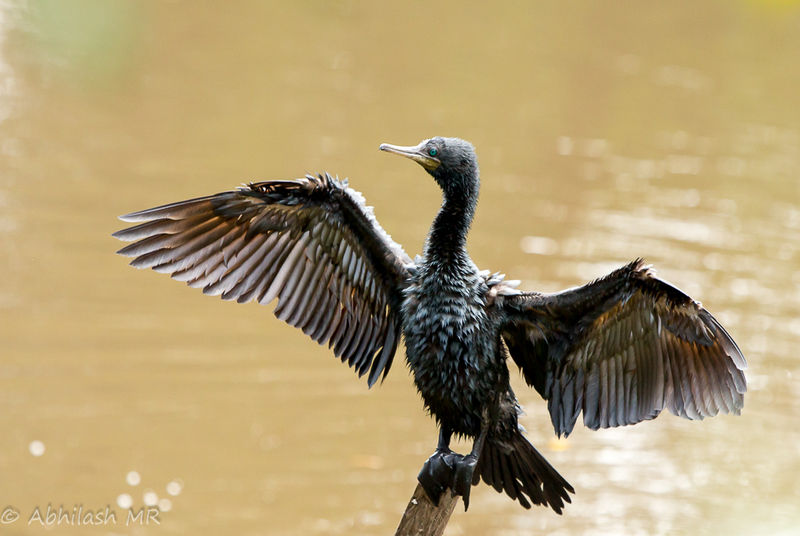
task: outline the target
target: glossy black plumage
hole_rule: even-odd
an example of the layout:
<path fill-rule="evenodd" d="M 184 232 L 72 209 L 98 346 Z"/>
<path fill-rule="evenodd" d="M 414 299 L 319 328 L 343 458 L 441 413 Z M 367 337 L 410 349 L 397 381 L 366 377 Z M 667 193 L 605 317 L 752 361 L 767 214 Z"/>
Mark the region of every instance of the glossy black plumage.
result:
<path fill-rule="evenodd" d="M 141 224 L 115 233 L 117 238 L 135 242 L 118 253 L 134 257 L 133 266 L 158 270 L 225 299 L 265 303 L 278 298 L 274 314 L 329 347 L 372 385 L 389 371 L 400 336 L 405 338 L 407 359 L 423 401 L 440 426 L 439 447 L 420 472 L 420 482 L 435 501 L 447 487 L 462 495 L 468 506 L 470 486 L 481 479 L 524 505 L 547 504 L 559 513 L 573 489 L 525 438 L 517 421 L 521 410 L 509 385 L 508 356 L 519 366 L 527 382 L 546 399 L 556 434 L 570 434 L 580 413 L 590 429 L 631 424 L 656 417 L 664 407 L 679 416 L 696 419 L 721 413 L 739 413 L 743 403 L 745 359 L 732 339 L 709 313 L 685 294 L 659 279 L 639 260 L 585 286 L 555 294 L 523 293 L 501 277 L 478 271 L 466 252 L 466 238 L 478 199 L 479 173 L 473 146 L 456 138 L 433 138 L 413 147 L 380 146 L 419 162 L 442 188 L 444 201 L 427 239 L 423 256 L 412 261 L 378 224 L 360 194 L 326 174 L 298 179 L 254 183 L 232 191 L 129 214 L 121 219 Z M 448 450 L 452 433 L 475 438 L 472 453 L 463 457 Z"/>

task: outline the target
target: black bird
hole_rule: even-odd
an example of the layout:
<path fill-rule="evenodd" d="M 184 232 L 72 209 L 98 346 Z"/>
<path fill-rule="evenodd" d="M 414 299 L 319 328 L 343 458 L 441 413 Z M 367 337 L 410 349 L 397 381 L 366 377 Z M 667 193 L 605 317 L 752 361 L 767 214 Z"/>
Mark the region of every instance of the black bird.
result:
<path fill-rule="evenodd" d="M 120 250 L 136 268 L 152 268 L 226 300 L 269 302 L 278 297 L 275 315 L 331 349 L 371 385 L 388 373 L 401 335 L 405 340 L 407 360 L 424 403 L 439 425 L 439 444 L 420 472 L 419 481 L 435 503 L 447 488 L 462 496 L 468 507 L 470 488 L 481 479 L 526 507 L 544 503 L 560 514 L 574 489 L 525 438 L 517 420 L 521 409 L 509 385 L 508 356 L 518 365 L 525 379 L 547 402 L 555 433 L 567 436 L 582 411 L 584 424 L 592 429 L 628 425 L 656 417 L 664 408 L 692 420 L 723 413 L 739 414 L 744 402 L 746 361 L 733 339 L 708 311 L 678 289 L 661 280 L 639 259 L 583 287 L 552 294 L 519 291 L 499 275 L 479 271 L 466 252 L 466 239 L 478 199 L 479 173 L 474 147 L 462 139 L 435 137 L 410 148 L 384 144 L 379 148 L 417 161 L 443 190 L 443 204 L 430 229 L 422 256 L 413 261 L 383 230 L 360 194 L 326 173 L 298 179 L 258 182 L 230 191 L 132 213 L 120 219 L 140 224 L 114 233 L 118 239 L 135 242 Z M 454 454 L 448 447 L 453 433 L 475 439 L 470 455 Z"/>

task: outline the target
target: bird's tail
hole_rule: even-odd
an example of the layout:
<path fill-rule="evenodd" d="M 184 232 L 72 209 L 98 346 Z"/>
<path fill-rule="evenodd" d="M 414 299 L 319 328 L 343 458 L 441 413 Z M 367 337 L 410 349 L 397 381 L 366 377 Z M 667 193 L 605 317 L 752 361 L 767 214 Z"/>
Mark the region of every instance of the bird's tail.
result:
<path fill-rule="evenodd" d="M 548 505 L 556 512 L 560 514 L 565 502 L 572 502 L 568 493 L 574 493 L 574 489 L 546 460 L 527 440 L 520 430 L 509 439 L 498 439 L 490 435 L 485 442 L 474 473 L 473 484 L 477 484 L 480 477 L 499 492 L 503 491 L 526 508 L 530 508 L 531 504 Z"/>

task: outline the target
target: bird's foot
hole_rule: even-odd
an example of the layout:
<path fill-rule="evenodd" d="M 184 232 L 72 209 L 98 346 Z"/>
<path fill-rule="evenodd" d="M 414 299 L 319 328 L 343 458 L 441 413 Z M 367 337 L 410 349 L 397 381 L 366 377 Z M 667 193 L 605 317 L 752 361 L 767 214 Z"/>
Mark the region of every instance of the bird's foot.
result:
<path fill-rule="evenodd" d="M 428 459 L 423 466 L 418 476 L 418 480 L 433 503 L 438 506 L 441 495 L 447 489 L 452 487 L 453 480 L 456 466 L 462 456 L 453 452 L 448 448 L 438 448 Z"/>
<path fill-rule="evenodd" d="M 447 489 L 451 489 L 453 494 L 461 496 L 464 500 L 465 510 L 469 507 L 470 492 L 475 468 L 477 464 L 477 457 L 472 454 L 465 456 L 455 453 L 448 449 L 437 449 L 424 464 L 418 476 L 418 480 L 433 503 L 438 506 L 441 496 Z"/>
<path fill-rule="evenodd" d="M 477 457 L 472 454 L 464 456 L 460 456 L 455 468 L 452 489 L 453 494 L 462 496 L 466 512 L 467 508 L 468 510 L 470 494 L 474 473 L 477 463 Z"/>

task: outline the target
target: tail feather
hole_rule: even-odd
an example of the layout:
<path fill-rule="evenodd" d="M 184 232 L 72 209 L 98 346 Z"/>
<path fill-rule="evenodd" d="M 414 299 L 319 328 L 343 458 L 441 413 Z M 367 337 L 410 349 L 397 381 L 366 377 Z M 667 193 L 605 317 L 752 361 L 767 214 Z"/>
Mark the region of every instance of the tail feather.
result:
<path fill-rule="evenodd" d="M 560 515 L 565 503 L 572 502 L 569 493 L 574 493 L 574 489 L 519 432 L 509 439 L 500 440 L 492 437 L 487 438 L 474 473 L 473 484 L 477 484 L 480 478 L 499 492 L 505 491 L 512 499 L 519 501 L 523 507 L 530 508 L 531 504 L 548 505 Z"/>

